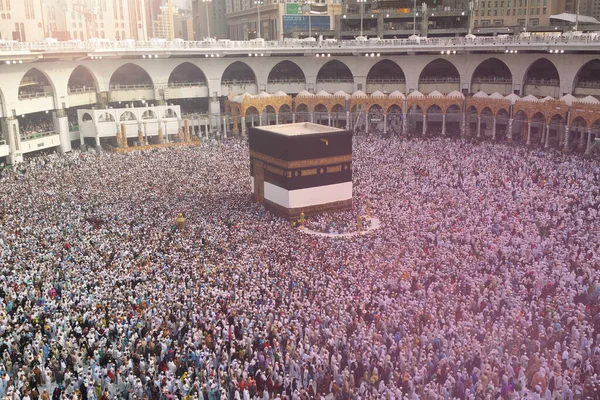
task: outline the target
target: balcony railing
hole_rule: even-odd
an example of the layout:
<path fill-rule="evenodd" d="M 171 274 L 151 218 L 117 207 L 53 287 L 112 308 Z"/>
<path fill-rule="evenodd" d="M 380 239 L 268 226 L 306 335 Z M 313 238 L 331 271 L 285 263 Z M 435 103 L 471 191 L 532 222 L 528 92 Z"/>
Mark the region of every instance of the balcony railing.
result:
<path fill-rule="evenodd" d="M 405 79 L 403 78 L 368 78 L 367 80 L 367 84 L 405 84 Z"/>
<path fill-rule="evenodd" d="M 582 87 L 589 88 L 600 89 L 600 81 L 579 81 L 576 86 L 577 87 Z"/>
<path fill-rule="evenodd" d="M 458 77 L 424 77 L 420 79 L 419 78 L 419 83 L 460 83 L 460 78 Z"/>
<path fill-rule="evenodd" d="M 511 78 L 501 77 L 476 77 L 472 79 L 472 83 L 483 84 L 481 83 L 492 84 L 512 84 L 512 80 Z"/>
<path fill-rule="evenodd" d="M 181 88 L 192 87 L 207 86 L 207 82 L 205 81 L 198 81 L 196 82 L 169 82 L 168 85 L 169 88 Z"/>
<path fill-rule="evenodd" d="M 317 78 L 316 82 L 319 83 L 352 83 L 354 79 L 350 78 L 342 78 L 327 77 L 323 78 Z"/>
<path fill-rule="evenodd" d="M 305 80 L 304 79 L 296 78 L 272 78 L 268 80 L 269 85 L 270 84 L 304 84 Z"/>
<path fill-rule="evenodd" d="M 68 93 L 71 94 L 87 93 L 96 91 L 96 88 L 94 87 L 79 87 L 75 88 L 73 87 L 69 87 L 68 89 Z"/>
<path fill-rule="evenodd" d="M 55 131 L 48 131 L 44 132 L 26 133 L 21 133 L 21 141 L 25 141 L 39 139 L 45 137 L 56 135 L 59 134 Z"/>
<path fill-rule="evenodd" d="M 138 41 L 128 40 L 122 41 L 56 42 L 52 43 L 42 42 L 20 42 L 12 41 L 0 43 L 0 52 L 56 52 L 85 51 L 101 53 L 105 51 L 131 51 L 143 54 L 152 50 L 197 50 L 216 51 L 239 50 L 285 49 L 328 48 L 385 47 L 405 47 L 457 46 L 474 47 L 486 45 L 504 46 L 515 45 L 568 45 L 572 44 L 592 46 L 597 46 L 600 42 L 600 37 L 596 35 L 566 36 L 553 36 L 549 35 L 524 37 L 518 36 L 465 38 L 450 37 L 432 38 L 415 40 L 407 39 L 396 39 L 325 41 L 306 41 L 300 40 L 266 41 L 260 40 L 238 41 L 223 40 L 215 41 L 168 41 L 164 40 Z"/>
<path fill-rule="evenodd" d="M 223 80 L 222 83 L 222 85 L 249 85 L 256 84 L 256 82 L 252 80 Z"/>
<path fill-rule="evenodd" d="M 525 83 L 528 85 L 543 86 L 559 86 L 559 80 L 553 79 L 540 79 L 528 78 Z"/>
<path fill-rule="evenodd" d="M 53 94 L 50 92 L 28 92 L 26 93 L 20 93 L 18 97 L 20 101 L 21 100 L 33 99 L 47 97 L 51 97 Z"/>
<path fill-rule="evenodd" d="M 153 89 L 153 84 L 140 83 L 138 84 L 111 84 L 110 86 L 110 90 L 124 90 L 143 89 Z"/>

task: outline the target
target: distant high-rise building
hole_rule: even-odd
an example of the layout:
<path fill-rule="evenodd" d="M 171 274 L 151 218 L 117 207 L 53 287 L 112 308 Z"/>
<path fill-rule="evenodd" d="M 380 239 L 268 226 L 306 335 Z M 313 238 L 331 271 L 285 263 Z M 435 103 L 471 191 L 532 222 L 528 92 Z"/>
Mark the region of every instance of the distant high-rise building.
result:
<path fill-rule="evenodd" d="M 154 32 L 153 37 L 167 39 L 181 38 L 185 40 L 193 40 L 193 20 L 191 15 L 188 11 L 180 10 L 169 2 L 160 8 L 161 11 L 154 22 Z"/>
<path fill-rule="evenodd" d="M 226 9 L 225 0 L 192 0 L 193 20 L 195 34 L 195 38 L 198 40 L 205 38 L 209 36 L 214 38 L 223 39 L 229 37 L 226 22 Z"/>
<path fill-rule="evenodd" d="M 550 26 L 550 15 L 559 14 L 566 11 L 571 12 L 568 7 L 572 7 L 569 2 L 574 3 L 574 0 L 478 0 L 474 3 L 473 18 L 475 28 L 482 27 L 526 27 L 532 28 L 536 26 Z"/>

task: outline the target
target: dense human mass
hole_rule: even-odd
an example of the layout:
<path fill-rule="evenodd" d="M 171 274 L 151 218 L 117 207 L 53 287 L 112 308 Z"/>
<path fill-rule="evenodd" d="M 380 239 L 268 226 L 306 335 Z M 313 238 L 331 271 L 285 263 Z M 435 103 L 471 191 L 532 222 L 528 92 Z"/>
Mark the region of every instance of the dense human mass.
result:
<path fill-rule="evenodd" d="M 497 144 L 434 139 L 429 141 L 355 137 L 354 150 L 354 200 L 358 210 L 368 198 L 382 228 L 362 236 L 335 239 L 306 235 L 250 201 L 248 148 L 243 142 L 206 143 L 198 147 L 120 155 L 79 153 L 38 157 L 2 172 L 0 197 L 3 204 L 0 267 L 0 355 L 0 398 L 19 399 L 331 399 L 571 399 L 598 398 L 596 373 L 600 369 L 599 258 L 599 162 L 572 155 Z M 187 228 L 181 232 L 173 225 L 179 211 L 187 217 Z M 328 228 L 326 217 L 313 223 Z"/>

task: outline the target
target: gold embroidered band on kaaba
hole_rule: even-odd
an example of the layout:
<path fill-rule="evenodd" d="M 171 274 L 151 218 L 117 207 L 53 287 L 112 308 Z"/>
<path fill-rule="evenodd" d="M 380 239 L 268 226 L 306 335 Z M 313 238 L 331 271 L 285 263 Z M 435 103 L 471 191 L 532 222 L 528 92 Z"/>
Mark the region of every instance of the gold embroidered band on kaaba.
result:
<path fill-rule="evenodd" d="M 311 167 L 324 166 L 338 163 L 351 162 L 352 160 L 352 154 L 349 154 L 340 156 L 301 160 L 295 161 L 286 161 L 251 150 L 250 151 L 250 157 L 254 158 L 285 169 L 290 169 Z"/>

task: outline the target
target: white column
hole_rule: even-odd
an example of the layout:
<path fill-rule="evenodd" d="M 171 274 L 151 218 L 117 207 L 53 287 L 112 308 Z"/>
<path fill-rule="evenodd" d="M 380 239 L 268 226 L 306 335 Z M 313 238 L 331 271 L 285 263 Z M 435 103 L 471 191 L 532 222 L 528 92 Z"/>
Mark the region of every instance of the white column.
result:
<path fill-rule="evenodd" d="M 346 129 L 349 130 L 350 128 L 350 112 L 348 111 L 346 111 Z"/>
<path fill-rule="evenodd" d="M 95 140 L 97 148 L 98 147 L 100 142 L 100 129 L 99 124 L 94 124 Z M 118 126 L 117 128 L 117 132 L 119 132 L 120 131 L 120 127 Z M 80 143 L 83 144 L 83 142 Z"/>
<path fill-rule="evenodd" d="M 495 116 L 492 120 L 493 124 L 492 129 L 492 135 L 494 142 L 496 139 L 496 120 Z"/>
<path fill-rule="evenodd" d="M 531 145 L 531 122 L 527 122 L 527 140 L 526 145 Z"/>
<path fill-rule="evenodd" d="M 276 126 L 277 125 L 279 124 L 279 117 L 278 113 L 275 113 Z"/>
<path fill-rule="evenodd" d="M 442 114 L 442 135 L 445 136 L 446 134 L 446 113 Z"/>
<path fill-rule="evenodd" d="M 406 135 L 408 131 L 408 122 L 407 115 L 408 114 L 404 113 L 402 115 L 402 121 L 403 135 Z"/>
<path fill-rule="evenodd" d="M 481 119 L 479 115 L 477 117 L 477 138 L 480 138 L 481 136 Z"/>
<path fill-rule="evenodd" d="M 580 130 L 580 141 L 579 148 L 582 149 L 584 148 L 585 144 L 585 133 L 587 129 L 583 127 L 581 127 Z"/>
<path fill-rule="evenodd" d="M 545 146 L 543 147 L 547 148 L 549 147 L 549 143 L 550 125 L 548 124 L 546 124 L 545 135 Z"/>
<path fill-rule="evenodd" d="M 241 119 L 241 133 L 243 137 L 246 133 L 246 125 L 245 116 L 242 116 Z"/>
<path fill-rule="evenodd" d="M 69 132 L 68 118 L 64 109 L 60 109 L 55 112 L 54 118 L 54 126 L 59 135 L 60 145 L 60 152 L 63 153 L 71 151 L 71 144 Z"/>
<path fill-rule="evenodd" d="M 541 132 L 540 144 L 543 144 L 544 143 L 545 131 L 545 123 L 542 127 L 541 131 L 542 133 Z"/>
<path fill-rule="evenodd" d="M 9 164 L 15 164 L 23 161 L 23 158 L 21 150 L 21 146 L 19 126 L 18 119 L 11 117 L 1 119 L 3 128 L 4 136 L 8 143 L 10 152 L 7 160 Z"/>
<path fill-rule="evenodd" d="M 227 123 L 226 116 L 223 116 L 222 119 L 223 126 L 223 130 L 224 138 L 227 138 Z"/>
<path fill-rule="evenodd" d="M 427 116 L 424 112 L 423 114 L 423 120 L 422 131 L 422 135 L 426 135 L 427 131 Z"/>
<path fill-rule="evenodd" d="M 383 122 L 384 122 L 384 126 L 383 131 L 385 135 L 387 132 L 387 113 L 384 113 Z"/>
<path fill-rule="evenodd" d="M 328 126 L 331 127 L 331 114 L 332 113 L 328 112 Z"/>
<path fill-rule="evenodd" d="M 207 118 L 205 120 L 205 130 L 206 138 L 209 138 L 209 117 L 207 114 Z"/>
<path fill-rule="evenodd" d="M 313 117 L 314 115 L 314 114 L 311 110 L 310 115 L 310 122 L 313 123 L 314 121 Z"/>
<path fill-rule="evenodd" d="M 588 128 L 587 131 L 587 145 L 586 149 L 585 154 L 589 154 L 591 153 L 592 145 L 592 139 L 591 141 L 592 133 L 592 128 Z"/>
<path fill-rule="evenodd" d="M 367 113 L 365 113 L 365 134 L 368 134 L 369 132 L 369 114 Z"/>
<path fill-rule="evenodd" d="M 513 120 L 511 117 L 508 121 L 508 127 L 507 138 L 509 142 L 511 142 L 513 137 Z"/>
<path fill-rule="evenodd" d="M 295 123 L 296 121 L 296 114 L 294 111 L 292 114 L 292 123 Z"/>
<path fill-rule="evenodd" d="M 219 114 L 221 114 L 221 109 L 220 102 L 217 100 L 211 100 L 209 105 L 210 121 L 211 128 L 219 129 L 220 121 L 218 117 Z"/>
<path fill-rule="evenodd" d="M 565 136 L 564 145 L 564 149 L 568 151 L 569 147 L 569 138 L 570 134 L 569 130 L 570 128 L 568 124 L 565 124 Z"/>

